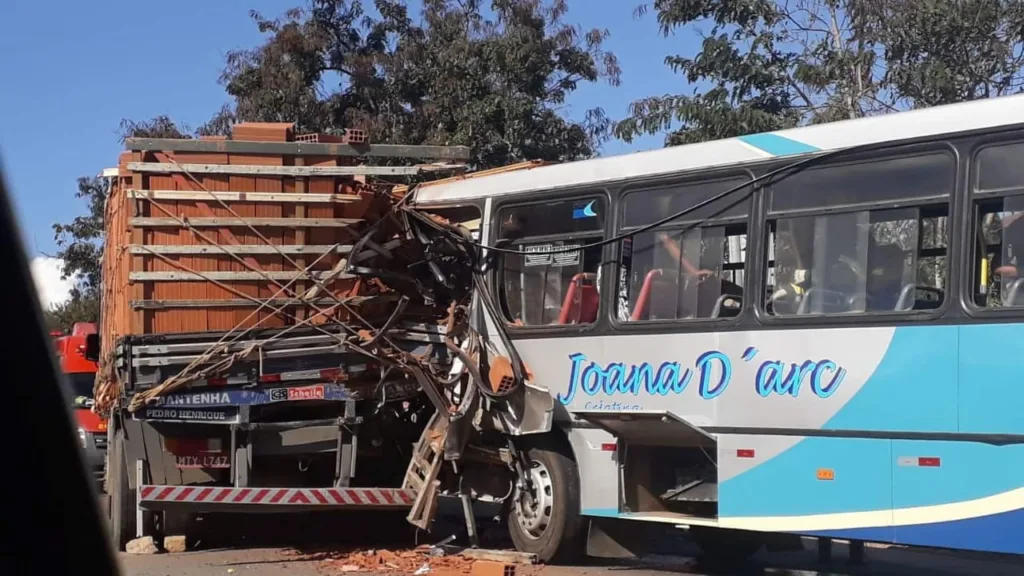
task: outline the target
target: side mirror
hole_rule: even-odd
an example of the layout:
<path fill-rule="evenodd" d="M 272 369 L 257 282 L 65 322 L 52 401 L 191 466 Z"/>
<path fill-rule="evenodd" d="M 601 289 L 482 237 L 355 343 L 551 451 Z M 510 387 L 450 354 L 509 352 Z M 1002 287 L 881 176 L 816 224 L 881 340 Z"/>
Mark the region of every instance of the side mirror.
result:
<path fill-rule="evenodd" d="M 100 357 L 100 340 L 99 335 L 94 333 L 86 335 L 85 340 L 85 348 L 84 355 L 86 359 L 94 362 L 98 362 Z"/>

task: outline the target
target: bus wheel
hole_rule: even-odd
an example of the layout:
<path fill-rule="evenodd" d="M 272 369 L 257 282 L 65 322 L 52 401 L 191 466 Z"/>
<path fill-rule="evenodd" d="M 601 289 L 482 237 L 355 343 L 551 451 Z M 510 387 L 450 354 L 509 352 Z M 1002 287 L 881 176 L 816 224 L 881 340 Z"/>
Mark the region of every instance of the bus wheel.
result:
<path fill-rule="evenodd" d="M 113 542 L 117 551 L 123 551 L 128 541 L 135 537 L 136 530 L 135 521 L 135 510 L 136 502 L 135 491 L 130 488 L 126 458 L 124 431 L 119 428 L 115 433 L 114 441 L 107 455 L 107 474 L 105 483 L 109 498 L 110 529 Z"/>
<path fill-rule="evenodd" d="M 700 527 L 693 526 L 690 530 L 690 535 L 701 550 L 704 562 L 713 565 L 726 565 L 733 566 L 745 563 L 760 550 L 764 542 L 756 533 L 734 530 Z"/>
<path fill-rule="evenodd" d="M 531 447 L 525 451 L 531 488 L 527 491 L 518 487 L 513 491 L 508 525 L 511 538 L 518 551 L 536 554 L 540 562 L 568 562 L 579 556 L 582 549 L 581 535 L 583 522 L 579 512 L 580 502 L 578 472 L 575 463 L 566 454 L 564 449 L 559 449 L 549 441 Z"/>

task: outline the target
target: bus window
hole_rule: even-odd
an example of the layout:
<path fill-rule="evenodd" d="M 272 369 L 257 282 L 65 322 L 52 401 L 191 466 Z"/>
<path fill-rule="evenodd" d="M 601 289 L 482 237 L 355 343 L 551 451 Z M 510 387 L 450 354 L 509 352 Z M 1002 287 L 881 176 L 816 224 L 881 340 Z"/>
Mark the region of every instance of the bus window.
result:
<path fill-rule="evenodd" d="M 739 197 L 706 205 L 663 227 L 640 233 L 622 243 L 616 316 L 622 322 L 726 318 L 738 315 L 742 307 L 747 231 L 746 219 L 750 206 L 749 200 Z M 746 182 L 748 178 L 742 177 L 648 189 L 627 193 L 624 198 L 624 225 L 627 229 L 646 225 L 687 209 Z"/>
<path fill-rule="evenodd" d="M 775 315 L 840 314 L 903 311 L 938 307 L 943 300 L 946 268 L 945 215 L 943 206 L 941 216 L 923 215 L 918 208 L 850 212 L 817 216 L 782 218 L 770 222 L 769 249 L 769 290 L 766 311 Z"/>
<path fill-rule="evenodd" d="M 975 224 L 978 254 L 974 280 L 976 304 L 986 307 L 1008 307 L 1024 306 L 1024 196 L 1009 196 L 979 202 L 976 209 L 977 219 Z"/>
<path fill-rule="evenodd" d="M 654 231 L 642 233 L 634 237 L 629 255 L 624 249 L 622 269 L 627 290 L 624 298 L 620 298 L 619 316 L 621 320 L 630 321 L 721 318 L 738 315 L 742 302 L 746 245 L 746 225 L 740 224 L 732 226 L 713 226 L 693 228 L 683 231 Z"/>
<path fill-rule="evenodd" d="M 587 198 L 575 200 L 548 202 L 505 208 L 498 212 L 499 245 L 525 254 L 504 254 L 500 285 L 501 305 L 509 323 L 520 326 L 590 324 L 597 320 L 600 307 L 600 266 L 603 248 L 599 246 L 585 247 L 603 239 L 606 204 L 603 198 Z"/>

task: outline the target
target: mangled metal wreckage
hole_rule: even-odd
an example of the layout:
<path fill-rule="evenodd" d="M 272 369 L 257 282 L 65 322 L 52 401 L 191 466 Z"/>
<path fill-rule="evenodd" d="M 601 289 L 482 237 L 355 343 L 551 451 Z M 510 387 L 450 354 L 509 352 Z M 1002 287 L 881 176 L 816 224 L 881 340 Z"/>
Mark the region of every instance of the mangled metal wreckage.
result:
<path fill-rule="evenodd" d="M 429 529 L 442 495 L 461 496 L 471 536 L 476 534 L 468 508 L 470 498 L 504 504 L 532 498 L 531 474 L 512 437 L 550 430 L 553 407 L 552 396 L 530 384 L 531 375 L 505 334 L 485 275 L 491 264 L 475 243 L 480 216 L 458 210 L 432 211 L 414 206 L 415 191 L 355 182 L 351 187 L 363 207 L 343 256 L 323 271 L 322 258 L 336 251 L 340 243 L 297 262 L 287 248 L 268 241 L 228 250 L 212 241 L 202 248 L 244 264 L 248 253 L 271 253 L 300 270 L 286 281 L 259 269 L 273 289 L 254 295 L 231 286 L 225 273 L 200 270 L 181 258 L 171 263 L 166 256 L 173 249 L 149 247 L 136 236 L 128 251 L 153 257 L 150 262 L 174 264 L 166 274 L 186 274 L 240 297 L 250 307 L 231 317 L 232 330 L 176 332 L 157 329 L 158 318 L 103 342 L 96 409 L 111 418 L 107 479 L 113 535 L 120 545 L 136 535 L 182 531 L 195 513 L 327 510 L 342 508 L 409 509 L 408 520 L 418 528 Z M 194 195 L 221 204 L 239 219 L 231 224 L 259 231 L 217 192 L 179 160 L 157 157 L 180 168 Z M 159 201 L 159 183 L 122 175 L 112 188 L 111 199 L 121 192 L 144 206 Z M 131 142 L 146 154 L 185 145 L 175 142 Z M 180 217 L 180 228 L 204 240 L 194 218 Z M 115 276 L 114 239 L 108 239 L 106 273 Z M 132 300 L 132 310 L 167 310 L 168 303 L 153 304 Z M 199 248 L 177 250 L 182 254 L 201 253 Z"/>

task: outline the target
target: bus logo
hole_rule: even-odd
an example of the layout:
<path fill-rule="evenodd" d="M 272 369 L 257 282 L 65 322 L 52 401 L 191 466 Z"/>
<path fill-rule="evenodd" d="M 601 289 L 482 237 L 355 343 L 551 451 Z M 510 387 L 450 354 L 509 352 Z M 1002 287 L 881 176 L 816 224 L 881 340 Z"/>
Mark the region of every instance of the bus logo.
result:
<path fill-rule="evenodd" d="M 585 205 L 580 207 L 575 207 L 573 210 L 573 219 L 582 219 L 596 217 L 597 215 L 594 209 L 594 205 L 597 200 L 592 200 Z"/>

